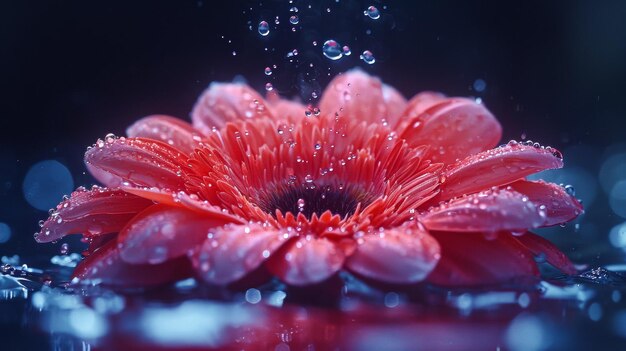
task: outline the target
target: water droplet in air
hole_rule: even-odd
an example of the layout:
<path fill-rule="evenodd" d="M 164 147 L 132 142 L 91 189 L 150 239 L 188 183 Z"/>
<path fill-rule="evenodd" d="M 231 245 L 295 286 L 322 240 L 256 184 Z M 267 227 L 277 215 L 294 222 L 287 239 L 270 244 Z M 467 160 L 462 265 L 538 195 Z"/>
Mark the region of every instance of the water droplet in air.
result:
<path fill-rule="evenodd" d="M 375 58 L 372 52 L 368 50 L 365 50 L 360 57 L 364 62 L 368 64 L 372 64 L 375 63 Z"/>
<path fill-rule="evenodd" d="M 576 195 L 575 188 L 571 185 L 566 185 L 565 184 L 564 189 L 570 196 L 574 196 Z"/>
<path fill-rule="evenodd" d="M 374 6 L 369 6 L 364 12 L 364 14 L 372 19 L 376 19 L 380 18 L 380 13 L 378 9 Z"/>
<path fill-rule="evenodd" d="M 303 199 L 298 199 L 297 202 L 298 209 L 301 213 L 304 209 L 305 205 L 305 200 Z"/>
<path fill-rule="evenodd" d="M 269 34 L 270 30 L 269 24 L 265 21 L 261 21 L 258 26 L 258 30 L 259 34 L 263 36 L 267 36 Z"/>
<path fill-rule="evenodd" d="M 342 51 L 343 51 L 343 55 L 348 56 L 352 55 L 351 54 L 351 50 L 350 47 L 346 45 L 347 46 L 343 46 Z"/>
<path fill-rule="evenodd" d="M 265 75 L 269 75 L 268 76 L 272 74 L 273 73 L 271 68 L 270 67 L 266 67 L 264 71 Z"/>
<path fill-rule="evenodd" d="M 299 19 L 298 16 L 294 15 L 290 17 L 290 20 L 289 20 L 291 24 L 295 25 L 299 23 Z"/>
<path fill-rule="evenodd" d="M 272 91 L 273 89 L 273 87 L 272 83 L 268 83 L 270 82 L 266 83 L 265 87 L 266 91 Z"/>
<path fill-rule="evenodd" d="M 330 39 L 325 42 L 324 43 L 322 48 L 324 56 L 332 60 L 337 60 L 341 58 L 343 56 L 341 47 L 339 43 L 338 43 L 334 40 Z"/>
<path fill-rule="evenodd" d="M 67 254 L 69 250 L 69 245 L 67 243 L 63 243 L 60 248 L 60 253 L 63 255 Z"/>
<path fill-rule="evenodd" d="M 290 9 L 290 13 L 291 12 L 297 13 L 298 12 L 298 8 L 294 6 L 295 7 L 291 7 Z"/>
<path fill-rule="evenodd" d="M 473 89 L 477 92 L 483 92 L 486 88 L 486 82 L 482 79 L 476 79 L 473 84 Z"/>

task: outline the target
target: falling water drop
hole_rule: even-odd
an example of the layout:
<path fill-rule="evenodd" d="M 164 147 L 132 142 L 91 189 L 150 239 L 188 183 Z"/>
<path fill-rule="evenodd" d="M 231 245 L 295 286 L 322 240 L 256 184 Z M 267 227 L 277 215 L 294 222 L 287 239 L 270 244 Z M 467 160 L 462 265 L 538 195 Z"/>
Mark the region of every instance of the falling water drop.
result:
<path fill-rule="evenodd" d="M 264 71 L 265 75 L 269 75 L 268 76 L 272 74 L 273 73 L 271 68 L 269 66 L 267 67 L 266 67 Z"/>
<path fill-rule="evenodd" d="M 349 46 L 345 45 L 344 47 L 343 45 L 342 52 L 343 50 L 343 55 L 348 56 L 352 55 L 351 54 L 351 50 Z"/>
<path fill-rule="evenodd" d="M 364 50 L 366 51 L 363 51 L 362 55 L 360 55 L 360 57 L 364 62 L 368 64 L 372 64 L 375 63 L 375 58 L 372 52 L 368 50 Z"/>
<path fill-rule="evenodd" d="M 272 91 L 273 89 L 273 87 L 272 83 L 268 83 L 270 82 L 266 83 L 265 87 L 266 91 Z"/>
<path fill-rule="evenodd" d="M 60 248 L 60 253 L 63 255 L 67 254 L 69 250 L 69 245 L 67 243 L 63 243 Z"/>
<path fill-rule="evenodd" d="M 259 34 L 263 36 L 267 36 L 269 34 L 270 30 L 270 28 L 268 22 L 264 21 L 261 21 L 258 26 L 258 30 Z"/>
<path fill-rule="evenodd" d="M 372 19 L 376 19 L 380 18 L 380 11 L 374 6 L 369 6 L 364 12 L 364 14 Z"/>
<path fill-rule="evenodd" d="M 305 200 L 300 198 L 300 199 L 297 200 L 298 211 L 301 212 L 305 211 L 304 210 L 305 204 Z"/>
<path fill-rule="evenodd" d="M 324 42 L 322 49 L 324 56 L 332 60 L 337 60 L 341 58 L 343 56 L 341 47 L 339 43 L 332 39 L 331 39 Z"/>
<path fill-rule="evenodd" d="M 291 24 L 295 25 L 299 23 L 299 19 L 298 16 L 294 15 L 292 15 L 289 20 Z"/>

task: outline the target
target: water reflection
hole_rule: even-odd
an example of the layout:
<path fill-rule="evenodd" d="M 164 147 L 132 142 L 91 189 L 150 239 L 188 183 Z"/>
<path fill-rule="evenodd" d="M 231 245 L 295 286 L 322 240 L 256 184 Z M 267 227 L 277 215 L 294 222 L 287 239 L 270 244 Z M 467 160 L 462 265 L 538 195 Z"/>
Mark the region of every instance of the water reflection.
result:
<path fill-rule="evenodd" d="M 0 297 L 3 301 L 2 312 L 8 311 L 11 301 L 27 301 L 25 307 L 20 309 L 27 335 L 46 334 L 52 350 L 187 350 L 191 349 L 282 350 L 470 350 L 581 350 L 592 344 L 601 348 L 626 344 L 626 305 L 622 298 L 626 288 L 623 266 L 597 267 L 573 277 L 563 277 L 511 287 L 491 287 L 481 290 L 450 290 L 427 286 L 405 290 L 388 291 L 371 287 L 349 275 L 341 275 L 336 286 L 317 287 L 311 292 L 291 289 L 277 282 L 239 292 L 205 286 L 192 279 L 183 280 L 171 287 L 147 291 L 112 291 L 100 286 L 66 286 L 67 277 L 72 268 L 61 261 L 46 271 L 12 265 L 0 275 Z M 310 293 L 324 296 L 324 300 L 336 300 L 332 305 L 311 303 Z"/>

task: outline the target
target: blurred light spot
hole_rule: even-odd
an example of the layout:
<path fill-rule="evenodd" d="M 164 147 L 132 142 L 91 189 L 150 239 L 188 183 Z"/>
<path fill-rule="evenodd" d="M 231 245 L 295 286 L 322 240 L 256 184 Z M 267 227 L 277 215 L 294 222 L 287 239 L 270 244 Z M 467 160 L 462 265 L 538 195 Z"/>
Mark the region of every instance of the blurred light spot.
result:
<path fill-rule="evenodd" d="M 98 338 L 102 336 L 107 332 L 108 326 L 104 318 L 90 309 L 85 307 L 75 309 L 69 312 L 69 325 L 76 336 L 81 338 L 92 339 Z"/>
<path fill-rule="evenodd" d="M 247 290 L 245 294 L 245 298 L 248 303 L 255 304 L 261 301 L 261 294 L 259 290 L 254 288 L 251 288 Z"/>
<path fill-rule="evenodd" d="M 602 307 L 599 303 L 595 302 L 596 303 L 591 304 L 588 309 L 588 314 L 589 318 L 593 321 L 598 321 L 602 318 L 603 312 Z"/>
<path fill-rule="evenodd" d="M 483 79 L 476 79 L 473 84 L 473 89 L 477 92 L 483 92 L 486 88 L 487 84 L 486 83 Z"/>
<path fill-rule="evenodd" d="M 57 161 L 51 160 L 47 160 L 34 164 L 27 173 L 23 183 L 23 189 L 24 197 L 31 206 L 40 210 L 47 210 L 57 204 L 63 195 L 70 194 L 74 187 L 72 177 L 67 167 Z"/>
<path fill-rule="evenodd" d="M 284 343 L 278 343 L 274 349 L 274 351 L 290 351 L 290 348 L 288 344 Z"/>
<path fill-rule="evenodd" d="M 610 192 L 609 197 L 609 203 L 611 208 L 613 212 L 623 218 L 626 218 L 626 180 L 621 180 L 614 185 Z"/>
<path fill-rule="evenodd" d="M 610 231 L 609 235 L 609 239 L 612 245 L 618 248 L 622 248 L 626 249 L 626 222 L 624 222 L 613 227 Z"/>
<path fill-rule="evenodd" d="M 601 185 L 605 192 L 609 194 L 616 184 L 621 180 L 626 180 L 626 153 L 622 153 L 618 154 L 615 154 L 606 159 L 606 160 L 602 165 L 600 169 L 598 178 Z"/>
<path fill-rule="evenodd" d="M 4 243 L 11 239 L 11 229 L 7 224 L 0 222 L 0 243 Z"/>
<path fill-rule="evenodd" d="M 526 314 L 521 314 L 512 321 L 506 332 L 505 339 L 509 348 L 514 351 L 520 350 L 529 351 L 537 351 L 546 349 L 549 345 L 549 336 L 545 334 L 540 318 Z"/>
<path fill-rule="evenodd" d="M 278 307 L 281 307 L 287 295 L 284 291 L 278 291 L 271 293 L 267 299 L 267 304 Z"/>
<path fill-rule="evenodd" d="M 616 334 L 623 338 L 626 338 L 626 310 L 622 310 L 614 314 L 613 321 L 613 329 Z"/>

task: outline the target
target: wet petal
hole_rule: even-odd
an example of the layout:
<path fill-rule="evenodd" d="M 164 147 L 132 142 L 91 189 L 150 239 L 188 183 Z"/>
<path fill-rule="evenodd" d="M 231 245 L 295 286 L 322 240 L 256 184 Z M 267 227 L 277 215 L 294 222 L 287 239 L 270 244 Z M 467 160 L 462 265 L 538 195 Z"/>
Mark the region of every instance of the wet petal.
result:
<path fill-rule="evenodd" d="M 272 227 L 256 224 L 248 224 L 244 225 L 227 225 L 216 229 L 210 232 L 207 239 L 199 250 L 193 257 L 194 266 L 203 280 L 211 284 L 220 285 L 226 285 L 239 281 L 258 268 L 280 248 L 291 236 L 287 233 L 281 232 Z"/>
<path fill-rule="evenodd" d="M 93 284 L 100 284 L 112 286 L 133 287 L 141 287 L 161 285 L 173 282 L 190 277 L 193 271 L 189 261 L 186 257 L 183 257 L 155 265 L 147 264 L 134 265 L 126 263 L 121 259 L 116 240 L 111 240 L 82 261 L 78 265 L 74 271 L 72 277 L 78 279 L 82 282 L 89 282 Z"/>
<path fill-rule="evenodd" d="M 201 133 L 193 128 L 190 124 L 177 118 L 163 115 L 150 115 L 139 120 L 129 127 L 126 132 L 129 137 L 139 137 L 157 140 L 167 144 L 186 154 L 191 154 L 198 144 L 202 139 Z"/>
<path fill-rule="evenodd" d="M 497 189 L 478 193 L 453 200 L 431 209 L 420 217 L 421 222 L 430 230 L 464 232 L 493 232 L 503 230 L 518 231 L 541 226 L 545 220 L 545 211 L 540 210 L 524 195 L 514 191 Z"/>
<path fill-rule="evenodd" d="M 494 238 L 478 233 L 431 232 L 441 247 L 441 259 L 432 273 L 428 276 L 427 281 L 437 285 L 452 287 L 489 285 L 510 282 L 521 278 L 536 277 L 539 273 L 531 252 L 518 242 L 510 233 L 502 232 Z"/>
<path fill-rule="evenodd" d="M 110 187 L 117 187 L 127 183 L 131 185 L 164 188 L 175 190 L 184 189 L 183 180 L 180 176 L 180 163 L 186 161 L 186 156 L 169 145 L 149 139 L 137 138 L 121 138 L 107 141 L 99 140 L 94 147 L 88 150 L 85 155 L 85 162 L 92 175 L 101 182 Z"/>
<path fill-rule="evenodd" d="M 217 212 L 212 217 L 209 212 L 201 214 L 181 208 L 171 207 L 163 205 L 155 205 L 140 213 L 119 233 L 117 241 L 120 245 L 120 254 L 123 260 L 129 263 L 136 264 L 148 263 L 153 264 L 158 264 L 170 259 L 185 255 L 204 241 L 212 228 L 226 224 L 221 213 Z"/>
<path fill-rule="evenodd" d="M 583 209 L 582 205 L 572 196 L 567 193 L 562 187 L 555 184 L 542 181 L 529 181 L 521 180 L 510 184 L 512 189 L 524 194 L 538 207 L 545 208 L 546 216 L 543 226 L 550 226 L 570 221 L 582 213 Z"/>
<path fill-rule="evenodd" d="M 411 117 L 415 111 L 407 111 L 409 120 L 404 129 L 400 131 L 400 137 L 406 139 L 409 144 L 413 146 L 427 145 L 431 147 L 430 157 L 434 162 L 453 163 L 458 160 L 479 152 L 484 151 L 496 146 L 501 137 L 502 129 L 495 117 L 487 110 L 483 104 L 479 104 L 470 99 L 460 98 L 447 98 L 415 116 Z M 419 99 L 414 104 L 413 109 L 419 109 L 423 103 Z"/>
<path fill-rule="evenodd" d="M 359 69 L 355 69 L 349 71 L 334 78 L 329 84 L 324 92 L 319 105 L 322 113 L 330 118 L 334 118 L 336 112 L 341 116 L 346 116 L 351 119 L 355 119 L 372 123 L 383 123 L 383 119 L 391 125 L 395 125 L 400 112 L 404 107 L 406 100 L 396 91 L 389 87 L 385 88 L 379 79 L 371 76 Z"/>
<path fill-rule="evenodd" d="M 221 128 L 229 122 L 269 116 L 269 111 L 262 96 L 245 84 L 227 83 L 213 83 L 203 93 L 197 101 L 192 112 L 192 122 L 193 126 L 207 135 L 212 132 L 212 128 Z"/>
<path fill-rule="evenodd" d="M 562 155 L 553 148 L 541 148 L 530 145 L 510 144 L 483 152 L 469 157 L 453 165 L 445 171 L 442 179 L 441 190 L 437 200 L 445 200 L 465 194 L 470 194 L 496 186 L 506 185 L 528 175 L 548 169 L 559 168 L 563 166 Z"/>
<path fill-rule="evenodd" d="M 44 224 L 36 238 L 38 242 L 49 242 L 57 240 L 68 234 L 84 234 L 88 236 L 96 236 L 104 234 L 118 232 L 130 219 L 153 203 L 150 201 L 118 189 L 96 188 L 89 191 L 79 190 L 72 193 L 69 199 L 62 201 Z"/>
<path fill-rule="evenodd" d="M 277 94 L 273 93 L 268 95 L 268 99 L 270 111 L 273 116 L 275 116 L 276 120 L 289 122 L 290 123 L 297 123 L 305 117 L 305 112 L 308 108 L 301 103 L 280 98 Z"/>
<path fill-rule="evenodd" d="M 563 272 L 569 274 L 575 274 L 577 271 L 573 264 L 562 251 L 549 241 L 542 237 L 532 233 L 528 232 L 520 236 L 514 237 L 532 252 L 535 256 L 542 257 L 549 263 Z"/>
<path fill-rule="evenodd" d="M 301 237 L 291 244 L 268 264 L 269 270 L 286 284 L 298 286 L 309 285 L 321 282 L 329 278 L 341 269 L 343 265 L 345 257 L 343 251 L 336 243 L 324 238 L 318 238 L 311 236 Z"/>
<path fill-rule="evenodd" d="M 347 259 L 346 265 L 349 270 L 367 278 L 389 283 L 409 284 L 421 281 L 433 270 L 440 257 L 440 248 L 436 240 L 424 230 L 417 228 L 413 224 L 386 230 L 379 234 L 366 234 L 361 238 L 357 239 L 360 244 L 354 254 Z"/>

